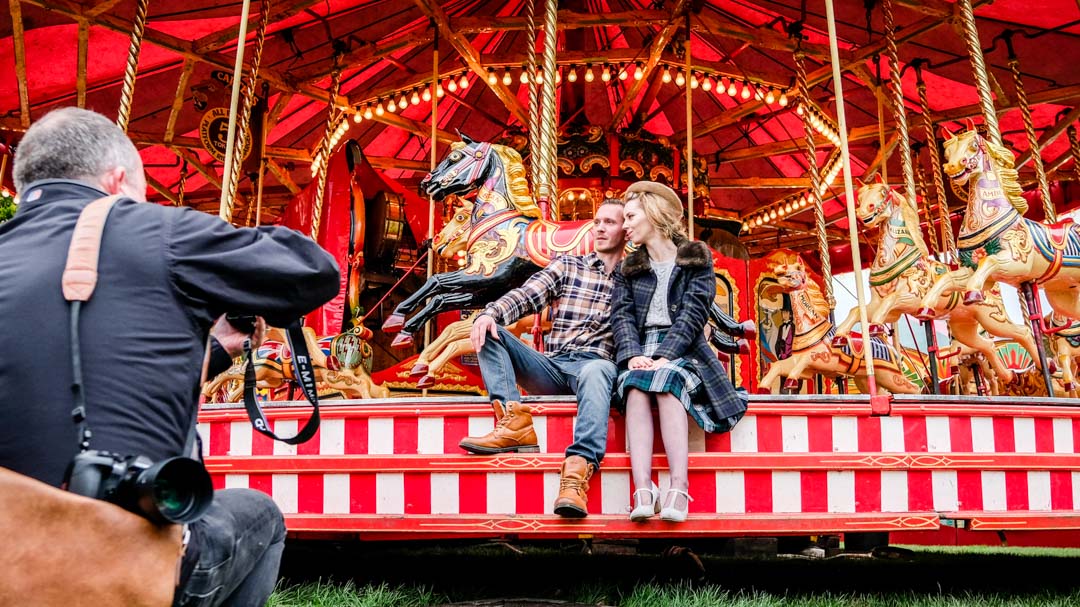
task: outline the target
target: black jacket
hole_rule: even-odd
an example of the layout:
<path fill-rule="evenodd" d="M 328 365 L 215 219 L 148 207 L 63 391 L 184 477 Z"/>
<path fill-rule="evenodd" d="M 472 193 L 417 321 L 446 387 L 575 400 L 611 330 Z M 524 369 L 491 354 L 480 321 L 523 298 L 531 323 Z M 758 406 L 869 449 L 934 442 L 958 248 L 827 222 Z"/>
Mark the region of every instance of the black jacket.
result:
<path fill-rule="evenodd" d="M 667 288 L 671 326 L 653 358 L 686 359 L 692 363 L 702 379 L 706 402 L 694 417 L 709 432 L 723 432 L 730 430 L 748 409 L 746 396 L 735 391 L 725 371 L 706 341 L 704 329 L 716 291 L 711 252 L 703 242 L 679 239 L 674 267 Z M 627 255 L 614 274 L 614 291 L 612 301 L 612 324 L 616 349 L 616 361 L 623 369 L 631 358 L 641 355 L 647 315 L 654 292 L 658 288 L 656 274 L 652 271 L 647 249 L 643 246 Z"/>
<path fill-rule="evenodd" d="M 181 453 L 192 418 L 207 335 L 212 322 L 225 311 L 265 316 L 270 324 L 284 325 L 334 297 L 339 287 L 338 269 L 332 257 L 304 235 L 285 228 L 236 229 L 217 218 L 197 211 L 123 200 L 112 209 L 103 236 L 96 291 L 82 309 L 80 328 L 88 423 L 93 434 L 90 448 L 159 459 Z M 80 182 L 51 180 L 30 184 L 20 195 L 22 201 L 14 218 L 0 225 L 0 465 L 57 486 L 76 449 L 76 432 L 70 413 L 72 408 L 68 305 L 61 293 L 60 282 L 74 225 L 84 206 L 106 194 Z"/>

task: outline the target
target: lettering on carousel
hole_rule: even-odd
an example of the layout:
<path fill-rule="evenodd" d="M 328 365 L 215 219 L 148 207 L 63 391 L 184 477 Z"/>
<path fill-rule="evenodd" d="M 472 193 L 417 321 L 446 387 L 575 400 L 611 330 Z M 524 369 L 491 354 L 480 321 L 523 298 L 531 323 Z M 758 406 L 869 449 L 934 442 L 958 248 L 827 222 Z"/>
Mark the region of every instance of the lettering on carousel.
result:
<path fill-rule="evenodd" d="M 224 162 L 227 144 L 229 112 L 227 108 L 211 108 L 202 117 L 199 128 L 200 141 L 205 150 L 219 162 Z M 246 159 L 250 153 L 252 138 L 250 128 L 245 129 L 244 147 L 241 160 Z"/>

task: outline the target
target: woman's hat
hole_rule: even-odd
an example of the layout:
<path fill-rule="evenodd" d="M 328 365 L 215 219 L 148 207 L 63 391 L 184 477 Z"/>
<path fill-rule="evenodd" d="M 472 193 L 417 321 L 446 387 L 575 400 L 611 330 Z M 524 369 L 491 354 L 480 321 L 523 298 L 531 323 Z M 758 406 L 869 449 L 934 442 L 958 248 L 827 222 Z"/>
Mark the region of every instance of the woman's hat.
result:
<path fill-rule="evenodd" d="M 638 181 L 627 188 L 625 192 L 626 196 L 632 193 L 650 193 L 659 196 L 678 208 L 682 208 L 683 204 L 678 194 L 670 187 L 660 183 L 651 181 Z"/>

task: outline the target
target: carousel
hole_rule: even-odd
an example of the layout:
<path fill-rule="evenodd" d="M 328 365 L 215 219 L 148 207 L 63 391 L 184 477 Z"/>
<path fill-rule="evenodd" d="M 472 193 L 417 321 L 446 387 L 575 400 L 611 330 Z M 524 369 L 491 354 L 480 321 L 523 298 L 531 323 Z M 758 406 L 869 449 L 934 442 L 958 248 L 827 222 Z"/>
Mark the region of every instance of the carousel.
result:
<path fill-rule="evenodd" d="M 18 205 L 7 167 L 25 129 L 52 108 L 75 105 L 115 116 L 143 154 L 151 202 L 212 212 L 236 226 L 283 225 L 305 232 L 336 257 L 342 270 L 339 296 L 303 320 L 320 400 L 319 432 L 299 446 L 279 443 L 254 430 L 242 403 L 246 375 L 276 434 L 294 435 L 312 412 L 296 387 L 292 350 L 281 331 L 205 386 L 199 429 L 215 487 L 253 487 L 276 499 L 293 538 L 354 540 L 628 538 L 830 535 L 898 542 L 1080 544 L 1080 383 L 1080 231 L 1068 214 L 1080 205 L 1080 88 L 1072 63 L 1080 54 L 1080 14 L 1071 0 L 899 0 L 798 2 L 794 0 L 526 0 L 522 2 L 195 0 L 181 5 L 136 1 L 9 0 L 10 19 L 0 20 L 0 53 L 10 86 L 0 92 L 0 222 Z M 689 234 L 711 246 L 717 286 L 709 336 L 733 383 L 752 392 L 748 413 L 729 434 L 707 434 L 690 423 L 690 518 L 684 523 L 630 523 L 631 479 L 624 419 L 612 411 L 607 456 L 591 482 L 588 517 L 569 520 L 552 514 L 564 451 L 573 438 L 574 396 L 528 396 L 541 452 L 478 456 L 460 450 L 459 438 L 487 433 L 495 423 L 468 335 L 475 313 L 560 255 L 590 252 L 596 207 L 640 179 L 668 184 L 684 197 Z M 509 328 L 541 352 L 550 322 L 539 312 Z M 666 459 L 656 457 L 657 484 L 667 484 Z"/>

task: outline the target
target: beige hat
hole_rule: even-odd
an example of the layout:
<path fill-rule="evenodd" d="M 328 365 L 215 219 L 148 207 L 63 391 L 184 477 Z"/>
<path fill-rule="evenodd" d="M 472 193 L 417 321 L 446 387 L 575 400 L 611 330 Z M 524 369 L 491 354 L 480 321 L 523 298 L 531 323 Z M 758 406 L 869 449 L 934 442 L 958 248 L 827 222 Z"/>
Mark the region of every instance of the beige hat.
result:
<path fill-rule="evenodd" d="M 650 193 L 661 197 L 682 210 L 683 204 L 678 194 L 670 187 L 660 183 L 651 181 L 638 181 L 627 188 L 624 194 L 639 193 Z"/>

